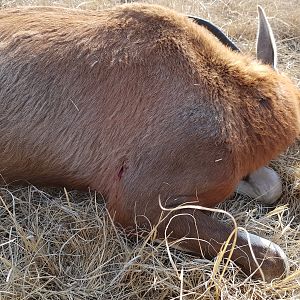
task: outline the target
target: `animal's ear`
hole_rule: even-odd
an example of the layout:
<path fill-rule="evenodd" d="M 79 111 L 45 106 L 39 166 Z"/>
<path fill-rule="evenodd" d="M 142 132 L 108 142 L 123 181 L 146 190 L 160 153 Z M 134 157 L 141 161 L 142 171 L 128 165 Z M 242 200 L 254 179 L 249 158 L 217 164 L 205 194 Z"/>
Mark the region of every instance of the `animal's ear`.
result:
<path fill-rule="evenodd" d="M 277 61 L 277 50 L 273 33 L 269 23 L 267 20 L 265 13 L 262 7 L 258 6 L 259 22 L 259 26 L 257 36 L 257 44 L 256 51 L 257 59 L 261 60 L 264 63 L 270 65 L 275 69 L 276 69 Z"/>

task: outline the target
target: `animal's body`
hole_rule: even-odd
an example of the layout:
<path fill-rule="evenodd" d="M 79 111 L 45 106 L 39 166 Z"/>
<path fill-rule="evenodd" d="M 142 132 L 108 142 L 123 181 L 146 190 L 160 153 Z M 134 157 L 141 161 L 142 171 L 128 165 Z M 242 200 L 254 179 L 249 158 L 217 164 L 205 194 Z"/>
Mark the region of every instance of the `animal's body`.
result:
<path fill-rule="evenodd" d="M 4 181 L 26 180 L 35 184 L 57 185 L 81 189 L 91 188 L 103 194 L 107 200 L 107 205 L 116 222 L 129 229 L 137 225 L 156 224 L 161 214 L 159 200 L 169 208 L 191 201 L 202 206 L 213 207 L 233 193 L 242 178 L 265 165 L 291 144 L 299 133 L 299 92 L 289 79 L 265 65 L 225 47 L 206 30 L 182 15 L 159 6 L 132 4 L 97 12 L 79 11 L 55 8 L 30 8 L 8 9 L 0 11 L 0 172 Z M 189 216 L 177 217 L 169 226 L 171 238 L 177 239 L 185 235 L 192 237 L 199 233 L 200 238 L 212 243 L 200 243 L 205 256 L 215 255 L 230 233 L 230 228 L 199 211 L 185 210 L 196 217 L 197 229 Z M 270 250 L 263 268 L 267 279 L 281 275 L 285 267 L 283 255 L 277 247 Z M 248 273 L 255 269 L 255 263 L 242 255 L 241 250 L 235 250 L 233 258 Z M 266 245 L 253 240 L 254 252 L 260 260 L 265 256 Z M 193 253 L 200 253 L 199 242 L 189 241 L 180 245 Z M 246 254 L 250 253 L 245 237 L 240 234 L 237 241 Z M 165 222 L 158 227 L 158 237 L 163 238 Z"/>

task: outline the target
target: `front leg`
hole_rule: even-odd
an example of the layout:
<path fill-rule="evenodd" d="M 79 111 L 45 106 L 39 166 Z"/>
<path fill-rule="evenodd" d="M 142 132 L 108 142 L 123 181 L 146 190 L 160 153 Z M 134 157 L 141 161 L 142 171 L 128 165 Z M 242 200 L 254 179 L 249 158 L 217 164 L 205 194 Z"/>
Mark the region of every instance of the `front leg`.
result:
<path fill-rule="evenodd" d="M 282 183 L 280 178 L 278 174 L 272 169 L 268 167 L 263 167 L 248 175 L 247 177 L 240 182 L 236 189 L 237 193 L 243 194 L 256 199 L 265 204 L 272 204 L 276 202 L 280 197 L 282 193 Z"/>

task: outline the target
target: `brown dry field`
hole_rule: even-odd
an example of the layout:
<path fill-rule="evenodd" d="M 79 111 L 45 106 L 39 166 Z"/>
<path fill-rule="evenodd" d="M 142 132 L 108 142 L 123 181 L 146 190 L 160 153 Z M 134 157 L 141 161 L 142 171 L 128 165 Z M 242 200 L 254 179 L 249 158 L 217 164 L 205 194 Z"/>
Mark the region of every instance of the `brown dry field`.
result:
<path fill-rule="evenodd" d="M 0 186 L 0 299 L 163 299 L 300 299 L 300 204 L 300 142 L 292 147 L 271 164 L 282 176 L 284 192 L 279 202 L 273 207 L 267 207 L 253 200 L 238 195 L 219 206 L 234 215 L 238 225 L 278 243 L 288 255 L 291 270 L 288 277 L 268 284 L 245 277 L 237 266 L 231 263 L 226 268 L 223 262 L 205 260 L 174 250 L 169 253 L 172 257 L 174 265 L 170 260 L 164 243 L 158 245 L 153 243 L 150 236 L 148 240 L 128 240 L 122 231 L 114 227 L 107 213 L 101 196 L 94 193 L 82 193 L 60 189 L 38 188 L 34 186 L 10 187 Z M 158 0 L 146 2 L 164 5 L 179 11 L 204 17 L 219 25 L 244 51 L 254 54 L 257 23 L 257 3 L 265 8 L 276 37 L 279 55 L 279 70 L 289 74 L 300 87 L 300 0 L 281 1 L 277 0 L 202 0 Z M 118 3 L 118 1 L 102 0 L 57 0 L 1 0 L 1 8 L 20 5 L 51 5 L 85 9 L 102 9 Z M 217 217 L 226 221 L 227 217 L 221 213 L 215 213 Z"/>

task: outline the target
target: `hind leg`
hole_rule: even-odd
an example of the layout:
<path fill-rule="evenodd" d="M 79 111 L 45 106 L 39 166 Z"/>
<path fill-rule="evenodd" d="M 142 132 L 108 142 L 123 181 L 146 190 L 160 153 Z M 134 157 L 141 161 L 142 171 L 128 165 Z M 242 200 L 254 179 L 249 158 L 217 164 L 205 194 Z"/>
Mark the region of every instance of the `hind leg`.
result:
<path fill-rule="evenodd" d="M 232 228 L 207 214 L 197 209 L 187 208 L 165 214 L 162 221 L 157 226 L 158 218 L 163 211 L 155 205 L 157 207 L 148 207 L 149 214 L 137 206 L 128 217 L 125 224 L 123 224 L 123 217 L 117 218 L 121 215 L 116 215 L 115 222 L 129 229 L 136 228 L 136 224 L 149 230 L 157 225 L 155 239 L 160 240 L 167 238 L 170 246 L 181 250 L 186 251 L 198 256 L 210 259 L 218 255 L 224 244 L 232 233 Z M 238 231 L 236 244 L 230 258 L 233 261 L 248 275 L 253 274 L 254 278 L 261 279 L 268 281 L 284 276 L 288 271 L 288 265 L 287 258 L 282 249 L 277 244 L 253 234 L 246 235 L 243 231 Z M 233 239 L 231 239 L 224 257 L 228 259 Z M 184 197 L 186 202 L 190 202 L 191 199 Z M 248 237 L 251 246 L 250 248 L 248 242 Z M 252 255 L 251 248 L 252 248 L 254 256 Z"/>
<path fill-rule="evenodd" d="M 108 201 L 108 208 L 111 215 L 114 216 L 114 221 L 131 232 L 137 228 L 142 228 L 148 231 L 156 226 L 156 239 L 162 240 L 166 237 L 173 246 L 192 253 L 198 256 L 210 259 L 218 255 L 221 250 L 223 245 L 232 233 L 232 228 L 198 209 L 184 208 L 176 211 L 168 212 L 163 211 L 159 204 L 159 197 L 151 197 L 151 200 L 144 196 L 134 203 L 129 200 L 133 198 L 138 199 L 136 195 L 123 193 L 113 201 Z M 270 281 L 286 274 L 288 267 L 287 259 L 282 249 L 277 245 L 268 240 L 259 237 L 253 234 L 249 234 L 249 242 L 251 246 L 249 247 L 247 235 L 242 231 L 237 234 L 236 245 L 230 258 L 248 275 L 254 273 L 254 277 Z M 214 191 L 208 194 L 199 194 L 196 196 L 180 196 L 168 197 L 169 201 L 161 201 L 162 205 L 176 208 L 183 204 L 189 203 L 198 204 L 206 201 L 201 201 L 202 197 L 206 200 L 209 196 L 213 197 Z M 230 254 L 228 249 L 223 257 L 227 258 Z M 259 271 L 255 260 L 257 261 L 263 274 Z M 251 248 L 253 249 L 254 258 L 252 254 Z"/>
<path fill-rule="evenodd" d="M 272 169 L 268 167 L 263 167 L 253 172 L 249 175 L 245 179 L 241 181 L 236 189 L 236 192 L 242 194 L 249 196 L 258 200 L 263 203 L 268 204 L 272 204 L 276 202 L 280 197 L 282 193 L 282 185 L 281 180 L 278 174 Z"/>
<path fill-rule="evenodd" d="M 156 154 L 150 161 L 147 156 L 143 161 L 148 162 L 134 168 L 130 167 L 125 171 L 122 178 L 116 180 L 110 191 L 108 198 L 108 209 L 115 221 L 123 227 L 133 231 L 137 227 L 150 230 L 156 225 L 157 239 L 164 239 L 166 234 L 168 240 L 187 251 L 206 258 L 211 258 L 216 256 L 231 234 L 232 228 L 198 209 L 184 208 L 166 215 L 159 204 L 159 199 L 163 207 L 175 208 L 187 203 L 209 207 L 214 206 L 224 200 L 234 191 L 237 181 L 230 169 L 226 168 L 228 160 L 223 160 L 217 163 L 199 158 L 199 163 L 176 159 L 172 164 L 165 164 L 171 154 L 167 153 L 168 157 L 158 160 Z M 255 276 L 262 278 L 257 270 L 256 259 L 261 266 L 265 279 L 269 281 L 285 274 L 287 268 L 286 257 L 280 247 L 269 241 L 250 234 L 250 242 L 255 258 L 253 258 L 246 235 L 242 232 L 238 232 L 237 243 L 231 257 L 242 269 L 247 275 L 255 272 Z M 162 223 L 160 216 L 164 217 Z M 195 172 L 200 168 L 201 172 Z M 228 250 L 225 256 L 229 256 Z"/>
<path fill-rule="evenodd" d="M 168 227 L 166 232 L 169 240 L 176 240 L 183 237 L 188 238 L 177 244 L 181 249 L 209 258 L 215 257 L 220 251 L 223 245 L 227 240 L 233 229 L 199 210 L 185 209 L 177 212 L 177 217 L 173 212 L 158 228 L 158 233 L 162 235 L 168 223 Z M 282 249 L 277 244 L 253 234 L 248 235 L 242 231 L 237 232 L 237 241 L 231 259 L 248 275 L 254 273 L 254 278 L 265 279 L 267 282 L 280 277 L 288 272 L 288 263 L 287 258 Z M 228 257 L 232 243 L 225 253 L 224 258 Z M 254 258 L 248 243 L 248 238 L 254 254 Z M 255 259 L 260 267 L 259 272 Z"/>

